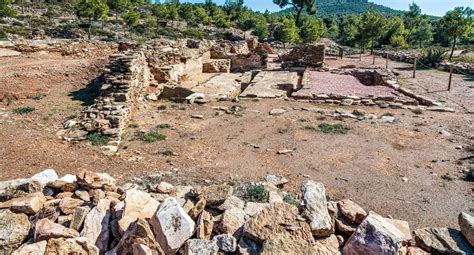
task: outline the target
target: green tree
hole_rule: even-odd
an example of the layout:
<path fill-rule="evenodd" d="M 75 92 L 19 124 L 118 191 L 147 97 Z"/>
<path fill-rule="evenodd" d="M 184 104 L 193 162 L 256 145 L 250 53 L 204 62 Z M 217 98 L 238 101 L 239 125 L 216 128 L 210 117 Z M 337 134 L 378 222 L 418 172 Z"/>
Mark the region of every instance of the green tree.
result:
<path fill-rule="evenodd" d="M 393 34 L 390 38 L 390 43 L 392 47 L 397 48 L 407 48 L 408 46 L 408 44 L 404 35 L 402 34 Z"/>
<path fill-rule="evenodd" d="M 269 27 L 265 17 L 263 16 L 257 16 L 257 17 L 255 20 L 255 26 L 254 30 L 252 34 L 256 36 L 261 40 L 264 40 L 268 38 L 270 34 Z"/>
<path fill-rule="evenodd" d="M 409 5 L 409 9 L 405 14 L 405 27 L 409 30 L 415 29 L 418 24 L 419 24 L 422 12 L 421 9 L 416 3 L 413 3 Z"/>
<path fill-rule="evenodd" d="M 412 35 L 413 40 L 418 43 L 420 48 L 422 48 L 424 44 L 424 43 L 428 43 L 432 41 L 433 40 L 433 36 L 432 29 L 430 22 L 427 18 L 423 18 L 417 27 L 414 31 Z"/>
<path fill-rule="evenodd" d="M 132 6 L 132 2 L 131 4 L 130 0 L 108 0 L 107 3 L 108 6 L 110 10 L 113 10 L 115 14 L 116 21 L 118 21 L 118 19 L 119 13 L 123 13 L 124 11 L 129 10 Z"/>
<path fill-rule="evenodd" d="M 451 39 L 452 43 L 452 48 L 451 53 L 449 59 L 451 60 L 455 49 L 457 40 L 469 34 L 473 27 L 473 10 L 467 6 L 466 8 L 460 7 L 456 7 L 454 10 L 450 11 L 442 18 L 442 22 L 444 30 L 447 36 Z"/>
<path fill-rule="evenodd" d="M 274 0 L 272 1 L 280 7 L 280 8 L 284 8 L 288 6 L 292 6 L 296 12 L 295 20 L 295 24 L 300 25 L 300 21 L 302 12 L 305 8 L 308 14 L 315 14 L 316 12 L 315 4 L 316 0 Z"/>
<path fill-rule="evenodd" d="M 226 0 L 225 3 L 222 8 L 229 15 L 231 19 L 238 19 L 242 14 L 245 10 L 244 5 L 244 0 Z"/>
<path fill-rule="evenodd" d="M 139 23 L 140 18 L 138 13 L 132 10 L 131 10 L 124 14 L 124 20 L 127 25 L 132 28 L 136 27 Z"/>
<path fill-rule="evenodd" d="M 286 47 L 286 43 L 295 43 L 299 40 L 298 29 L 295 24 L 294 20 L 284 17 L 281 22 L 281 23 L 277 24 L 276 27 L 274 35 L 275 39 L 283 42 L 284 43 L 284 47 Z"/>
<path fill-rule="evenodd" d="M 90 41 L 91 37 L 91 33 L 92 23 L 94 21 L 101 20 L 105 20 L 107 17 L 109 9 L 107 5 L 104 1 L 98 0 L 81 0 L 77 7 L 76 12 L 78 16 L 78 17 L 85 18 L 87 19 L 89 24 L 88 31 L 88 38 Z"/>
<path fill-rule="evenodd" d="M 193 4 L 190 3 L 180 4 L 179 15 L 182 19 L 192 22 L 196 19 L 195 15 L 195 12 Z"/>
<path fill-rule="evenodd" d="M 211 19 L 206 9 L 203 7 L 198 6 L 195 10 L 195 21 L 205 25 L 209 25 L 211 23 Z"/>
<path fill-rule="evenodd" d="M 11 8 L 11 4 L 12 4 L 11 0 L 0 0 L 0 17 L 16 16 L 16 12 Z"/>
<path fill-rule="evenodd" d="M 359 34 L 358 38 L 360 39 L 361 47 L 365 43 L 370 43 L 371 47 L 371 54 L 373 54 L 374 47 L 377 40 L 383 36 L 386 31 L 386 26 L 387 20 L 380 14 L 376 13 L 371 9 L 366 12 L 362 14 L 359 29 Z"/>
<path fill-rule="evenodd" d="M 335 41 L 336 40 L 339 33 L 339 28 L 333 17 L 325 17 L 323 20 L 324 23 L 326 27 L 326 31 L 325 36 L 326 37 L 330 39 Z"/>
<path fill-rule="evenodd" d="M 218 26 L 216 27 L 226 28 L 230 27 L 232 24 L 232 23 L 229 16 L 221 9 L 219 8 L 217 8 L 214 12 L 212 16 L 211 15 L 214 25 Z"/>
<path fill-rule="evenodd" d="M 302 25 L 300 29 L 300 33 L 299 34 L 302 41 L 306 43 L 310 43 L 319 41 L 321 38 L 326 32 L 326 28 L 324 24 L 321 20 L 313 18 L 304 18 L 302 21 Z"/>
<path fill-rule="evenodd" d="M 340 19 L 339 28 L 338 42 L 344 45 L 350 46 L 354 46 L 356 42 L 356 36 L 358 28 L 359 20 L 358 16 L 344 16 Z"/>

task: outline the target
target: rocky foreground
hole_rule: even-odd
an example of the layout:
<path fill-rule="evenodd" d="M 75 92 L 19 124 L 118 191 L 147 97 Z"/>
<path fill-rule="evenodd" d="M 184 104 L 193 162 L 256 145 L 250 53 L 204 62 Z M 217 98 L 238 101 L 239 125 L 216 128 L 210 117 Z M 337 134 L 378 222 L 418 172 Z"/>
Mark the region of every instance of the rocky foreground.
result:
<path fill-rule="evenodd" d="M 459 215 L 460 231 L 448 228 L 427 228 L 411 231 L 408 222 L 384 217 L 373 212 L 367 212 L 351 200 L 327 201 L 324 184 L 313 181 L 305 181 L 301 186 L 299 197 L 295 199 L 280 189 L 289 181 L 280 176 L 267 176 L 261 183 L 242 183 L 237 185 L 217 184 L 202 186 L 177 186 L 164 182 L 161 174 L 138 178 L 120 187 L 109 174 L 84 171 L 76 176 L 69 175 L 59 178 L 54 170 L 46 170 L 30 178 L 0 182 L 0 254 L 225 254 L 412 254 L 473 254 L 474 236 L 474 218 L 464 212 Z"/>

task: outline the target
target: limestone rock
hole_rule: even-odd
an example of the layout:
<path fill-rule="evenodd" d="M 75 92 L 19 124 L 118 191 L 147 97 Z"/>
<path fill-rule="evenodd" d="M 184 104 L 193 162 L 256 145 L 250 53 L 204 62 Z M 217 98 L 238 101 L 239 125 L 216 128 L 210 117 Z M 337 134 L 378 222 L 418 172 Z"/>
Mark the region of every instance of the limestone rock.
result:
<path fill-rule="evenodd" d="M 77 181 L 80 186 L 88 187 L 94 189 L 99 189 L 104 187 L 105 186 L 115 186 L 116 182 L 116 180 L 109 175 L 105 173 L 96 173 L 88 171 L 83 171 L 78 175 L 77 176 Z"/>
<path fill-rule="evenodd" d="M 316 251 L 315 255 L 339 255 L 341 254 L 339 241 L 335 234 L 330 236 L 322 239 L 316 240 L 316 245 L 313 247 L 317 250 Z"/>
<path fill-rule="evenodd" d="M 413 239 L 410 228 L 409 223 L 406 221 L 399 220 L 395 219 L 388 219 L 390 223 L 394 226 L 403 234 L 404 238 L 404 244 L 409 243 L 407 242 Z"/>
<path fill-rule="evenodd" d="M 66 254 L 93 255 L 99 255 L 99 249 L 93 245 L 89 243 L 86 238 L 81 237 L 79 238 L 67 238 L 69 239 L 64 238 L 52 239 L 48 240 L 45 254 L 57 254 L 59 255 Z"/>
<path fill-rule="evenodd" d="M 204 199 L 200 199 L 196 204 L 191 210 L 190 209 L 188 214 L 189 214 L 191 218 L 195 219 L 204 211 L 206 204 L 206 200 Z M 183 210 L 184 208 L 186 212 L 186 210 L 184 207 Z"/>
<path fill-rule="evenodd" d="M 231 208 L 233 209 L 226 210 L 222 216 L 220 223 L 219 228 L 222 233 L 230 234 L 235 236 L 239 236 L 239 231 L 244 224 L 245 222 L 245 216 L 246 216 L 245 212 L 241 209 L 235 208 Z"/>
<path fill-rule="evenodd" d="M 29 194 L 38 192 L 42 192 L 43 186 L 39 181 L 31 179 L 19 179 L 15 180 L 0 182 L 0 202 L 6 201 L 15 198 L 25 196 Z"/>
<path fill-rule="evenodd" d="M 139 219 L 136 221 L 131 223 L 125 232 L 119 243 L 115 249 L 116 254 L 136 254 L 137 249 L 141 251 L 146 250 L 152 251 L 144 254 L 165 254 L 161 248 L 159 243 L 155 239 L 155 237 L 147 221 L 143 219 Z M 141 244 L 147 247 L 136 247 L 135 244 Z"/>
<path fill-rule="evenodd" d="M 263 243 L 261 251 L 257 254 L 267 255 L 280 254 L 318 254 L 316 248 L 308 244 L 308 241 L 300 238 L 293 239 L 289 239 L 283 236 L 277 235 L 272 237 Z"/>
<path fill-rule="evenodd" d="M 220 250 L 224 251 L 225 252 L 235 252 L 237 248 L 237 240 L 234 236 L 227 234 L 223 234 L 215 236 L 214 235 L 213 241 L 216 243 Z"/>
<path fill-rule="evenodd" d="M 33 215 L 37 213 L 42 209 L 44 204 L 46 201 L 46 199 L 42 192 L 38 192 L 36 193 L 30 194 L 26 196 L 13 199 L 6 202 L 0 203 L 0 209 L 9 208 L 14 212 L 20 213 L 24 213 L 29 215 Z"/>
<path fill-rule="evenodd" d="M 153 216 L 151 220 L 151 224 L 158 241 L 166 254 L 176 252 L 194 233 L 195 223 L 190 217 L 182 208 L 174 198 L 167 198 L 159 207 L 157 212 Z"/>
<path fill-rule="evenodd" d="M 224 203 L 218 206 L 217 209 L 224 211 L 228 210 L 232 208 L 244 209 L 245 205 L 245 202 L 239 198 L 235 196 L 229 196 L 224 202 Z"/>
<path fill-rule="evenodd" d="M 169 183 L 165 182 L 161 182 L 161 183 L 157 185 L 156 190 L 157 192 L 165 194 L 171 194 L 175 189 L 173 185 Z"/>
<path fill-rule="evenodd" d="M 84 227 L 81 233 L 81 237 L 86 237 L 89 242 L 93 244 L 102 252 L 108 251 L 109 233 L 109 224 L 111 215 L 110 208 L 110 200 L 106 199 L 101 199 L 97 206 L 92 209 L 86 217 L 84 223 Z"/>
<path fill-rule="evenodd" d="M 26 238 L 27 238 L 31 225 L 28 219 L 28 216 L 24 214 L 16 214 L 7 209 L 1 210 L 0 208 L 0 251 L 11 251 L 19 247 Z"/>
<path fill-rule="evenodd" d="M 213 185 L 203 188 L 201 193 L 199 197 L 201 198 L 205 198 L 208 206 L 216 206 L 220 205 L 225 202 L 225 200 L 231 196 L 232 196 L 233 190 L 231 186 L 223 184 L 224 185 Z"/>
<path fill-rule="evenodd" d="M 268 175 L 264 177 L 264 181 L 267 183 L 272 184 L 278 187 L 280 187 L 289 182 L 286 178 L 282 176 L 272 175 Z"/>
<path fill-rule="evenodd" d="M 68 215 L 73 213 L 76 208 L 83 205 L 84 203 L 84 201 L 79 199 L 75 199 L 70 197 L 64 197 L 61 201 L 59 205 L 60 210 L 65 214 L 67 214 Z"/>
<path fill-rule="evenodd" d="M 44 171 L 34 175 L 29 179 L 36 180 L 42 184 L 44 186 L 49 183 L 52 182 L 56 181 L 59 178 L 55 170 L 51 169 L 46 169 Z"/>
<path fill-rule="evenodd" d="M 273 116 L 277 116 L 282 115 L 287 112 L 285 109 L 277 108 L 279 109 L 273 109 L 268 113 Z"/>
<path fill-rule="evenodd" d="M 444 228 L 425 228 L 423 229 L 419 229 L 414 231 L 415 240 L 417 245 L 424 250 L 431 253 L 446 254 L 473 254 L 473 251 L 469 244 L 465 239 L 460 231 L 454 229 Z"/>
<path fill-rule="evenodd" d="M 393 255 L 397 254 L 402 247 L 402 242 L 404 239 L 404 235 L 386 219 L 381 216 L 371 212 L 359 226 L 354 233 L 348 240 L 343 249 L 343 254 L 351 255 L 354 254 L 368 254 Z"/>
<path fill-rule="evenodd" d="M 367 215 L 366 211 L 361 207 L 359 205 L 348 199 L 344 199 L 344 200 L 339 201 L 338 206 L 341 213 L 350 220 L 355 223 L 359 224 L 364 220 Z"/>
<path fill-rule="evenodd" d="M 198 239 L 203 239 L 207 240 L 211 237 L 214 227 L 214 223 L 212 215 L 208 212 L 207 211 L 203 211 L 198 218 L 196 231 L 196 235 Z"/>
<path fill-rule="evenodd" d="M 210 240 L 191 239 L 186 242 L 186 245 L 184 249 L 184 255 L 215 255 L 219 252 L 219 248 L 214 241 Z"/>
<path fill-rule="evenodd" d="M 79 237 L 79 233 L 75 230 L 67 228 L 59 224 L 52 222 L 48 219 L 40 219 L 36 224 L 35 232 L 34 234 L 34 238 L 35 242 L 46 240 L 54 238 L 72 238 Z"/>
<path fill-rule="evenodd" d="M 125 195 L 123 212 L 122 219 L 119 220 L 119 228 L 121 233 L 124 233 L 130 224 L 138 219 L 150 219 L 156 211 L 160 203 L 153 198 L 148 193 L 135 189 L 130 190 L 126 191 Z"/>
<path fill-rule="evenodd" d="M 84 201 L 89 202 L 91 200 L 90 197 L 89 193 L 87 191 L 83 190 L 76 190 L 73 194 Z"/>
<path fill-rule="evenodd" d="M 466 239 L 471 245 L 472 246 L 474 246 L 474 217 L 468 214 L 467 213 L 461 212 L 458 217 L 458 222 L 462 233 Z"/>
<path fill-rule="evenodd" d="M 262 211 L 264 209 L 269 206 L 269 204 L 250 202 L 248 202 L 244 210 L 244 211 L 248 216 L 252 217 L 256 215 Z"/>
<path fill-rule="evenodd" d="M 299 221 L 297 220 L 298 212 L 297 208 L 291 205 L 284 203 L 280 204 L 275 204 L 263 210 L 253 218 L 246 222 L 243 229 L 244 235 L 248 238 L 258 242 L 264 242 L 278 236 L 288 240 L 304 240 L 308 246 L 313 243 L 314 239 L 309 226 L 306 222 Z"/>
<path fill-rule="evenodd" d="M 307 181 L 302 184 L 301 189 L 302 204 L 303 210 L 302 214 L 310 223 L 311 229 L 314 236 L 319 237 L 325 237 L 329 236 L 334 233 L 334 223 L 329 214 L 327 206 L 327 203 L 324 185 L 320 183 L 312 181 Z"/>
<path fill-rule="evenodd" d="M 90 211 L 90 208 L 85 206 L 84 207 L 80 207 L 76 208 L 72 216 L 71 225 L 70 223 L 70 228 L 75 230 L 78 231 L 80 230 L 83 224 L 86 217 Z"/>
<path fill-rule="evenodd" d="M 45 254 L 46 251 L 47 241 L 42 241 L 36 243 L 26 244 L 22 246 L 11 255 L 40 255 Z"/>

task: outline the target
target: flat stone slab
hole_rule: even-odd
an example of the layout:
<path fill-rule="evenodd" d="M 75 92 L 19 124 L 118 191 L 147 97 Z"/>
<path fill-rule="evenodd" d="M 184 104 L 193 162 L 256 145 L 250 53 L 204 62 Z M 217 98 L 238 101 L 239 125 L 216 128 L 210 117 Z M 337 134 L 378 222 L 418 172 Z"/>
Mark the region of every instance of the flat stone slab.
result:
<path fill-rule="evenodd" d="M 4 48 L 0 48 L 0 57 L 6 57 L 17 56 L 21 55 L 21 52 L 20 52 L 13 50 Z"/>
<path fill-rule="evenodd" d="M 320 95 L 333 95 L 354 96 L 362 98 L 377 97 L 394 97 L 394 89 L 384 86 L 368 86 L 363 84 L 355 77 L 351 75 L 344 75 L 327 72 L 311 71 L 306 71 L 303 76 L 302 88 L 291 95 L 298 99 L 313 99 Z"/>
<path fill-rule="evenodd" d="M 201 84 L 194 86 L 191 90 L 196 93 L 201 93 L 205 95 L 205 99 L 213 101 L 226 100 L 231 100 L 239 95 L 241 91 L 241 84 L 240 79 L 242 75 L 237 73 L 223 73 L 214 76 L 207 81 Z"/>
<path fill-rule="evenodd" d="M 298 80 L 298 76 L 296 72 L 280 71 L 262 71 L 254 77 L 253 81 L 249 85 L 243 92 L 239 97 L 262 98 L 278 98 L 290 95 L 297 87 Z"/>

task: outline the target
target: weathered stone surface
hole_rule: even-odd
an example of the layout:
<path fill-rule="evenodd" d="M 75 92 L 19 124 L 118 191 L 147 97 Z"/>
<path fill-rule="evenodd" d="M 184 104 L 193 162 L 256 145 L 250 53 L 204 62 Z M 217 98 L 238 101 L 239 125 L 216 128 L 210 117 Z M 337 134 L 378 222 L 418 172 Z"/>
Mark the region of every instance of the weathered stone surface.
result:
<path fill-rule="evenodd" d="M 214 255 L 218 253 L 219 249 L 219 248 L 214 241 L 210 240 L 191 239 L 186 242 L 186 244 L 184 250 L 184 255 Z"/>
<path fill-rule="evenodd" d="M 264 203 L 248 202 L 245 207 L 244 211 L 248 216 L 252 217 L 256 215 L 262 211 L 264 209 L 270 205 L 266 203 Z"/>
<path fill-rule="evenodd" d="M 408 246 L 406 255 L 428 255 L 431 253 L 428 253 L 421 249 L 417 247 L 409 247 Z"/>
<path fill-rule="evenodd" d="M 46 251 L 47 241 L 42 241 L 36 243 L 26 244 L 22 246 L 11 255 L 40 255 L 45 254 Z"/>
<path fill-rule="evenodd" d="M 288 179 L 282 176 L 272 175 L 268 175 L 264 177 L 264 181 L 267 183 L 272 184 L 278 187 L 278 186 L 282 186 L 287 183 L 289 182 Z"/>
<path fill-rule="evenodd" d="M 93 244 L 102 252 L 108 251 L 109 233 L 109 224 L 111 215 L 110 208 L 110 200 L 106 199 L 101 199 L 95 208 L 93 208 L 86 217 L 84 223 L 84 227 L 81 233 L 81 237 L 86 237 L 89 242 Z"/>
<path fill-rule="evenodd" d="M 175 189 L 173 185 L 169 183 L 165 182 L 161 182 L 157 185 L 156 190 L 157 192 L 165 194 L 169 194 L 173 192 L 174 192 Z"/>
<path fill-rule="evenodd" d="M 225 252 L 235 252 L 237 248 L 237 240 L 234 236 L 227 234 L 220 234 L 222 235 L 218 235 L 214 236 L 213 241 L 216 243 L 220 250 L 221 250 Z"/>
<path fill-rule="evenodd" d="M 125 196 L 124 202 L 125 202 L 124 206 L 122 219 L 119 220 L 119 224 L 120 232 L 123 234 L 130 224 L 138 219 L 150 219 L 156 211 L 158 207 L 159 203 L 147 193 L 136 189 L 133 189 L 126 191 Z"/>
<path fill-rule="evenodd" d="M 0 250 L 11 251 L 19 247 L 28 235 L 31 225 L 28 219 L 28 216 L 24 214 L 16 214 L 6 209 L 2 209 L 4 210 L 0 210 Z"/>
<path fill-rule="evenodd" d="M 75 209 L 73 214 L 70 226 L 70 228 L 75 230 L 78 231 L 81 229 L 86 217 L 90 211 L 90 208 L 85 206 L 83 207 L 79 207 Z"/>
<path fill-rule="evenodd" d="M 312 181 L 307 181 L 302 184 L 301 189 L 302 204 L 303 210 L 302 214 L 310 223 L 311 229 L 314 236 L 319 237 L 325 237 L 330 235 L 334 233 L 334 223 L 329 214 L 327 206 L 326 194 L 325 193 L 325 188 L 323 184 Z"/>
<path fill-rule="evenodd" d="M 233 188 L 228 185 L 224 184 L 222 185 L 213 185 L 203 188 L 199 197 L 202 198 L 206 199 L 206 204 L 209 206 L 217 206 L 225 202 L 225 200 L 231 196 L 233 192 Z"/>
<path fill-rule="evenodd" d="M 275 108 L 277 109 L 273 109 L 268 113 L 273 116 L 277 116 L 282 115 L 287 112 L 287 110 L 279 108 Z"/>
<path fill-rule="evenodd" d="M 466 213 L 462 212 L 461 212 L 458 217 L 458 222 L 462 233 L 471 246 L 474 246 L 474 217 Z"/>
<path fill-rule="evenodd" d="M 316 240 L 316 245 L 313 247 L 316 249 L 316 253 L 313 254 L 318 255 L 337 255 L 341 254 L 339 241 L 337 237 L 335 235 L 331 235 L 331 236 L 322 239 Z"/>
<path fill-rule="evenodd" d="M 151 224 L 156 237 L 166 254 L 176 252 L 194 233 L 195 222 L 194 222 L 174 198 L 167 198 L 159 207 L 157 212 L 153 216 L 151 220 Z"/>
<path fill-rule="evenodd" d="M 244 224 L 245 222 L 245 212 L 241 209 L 235 208 L 231 208 L 233 209 L 226 210 L 222 216 L 219 226 L 219 230 L 223 233 L 230 234 L 235 236 L 239 236 L 239 231 Z"/>
<path fill-rule="evenodd" d="M 217 59 L 215 60 L 210 60 L 209 62 L 203 63 L 203 73 L 229 73 L 230 69 L 230 60 L 228 59 Z"/>
<path fill-rule="evenodd" d="M 113 186 L 116 184 L 116 180 L 109 175 L 105 173 L 96 173 L 88 171 L 83 171 L 78 175 L 77 176 L 77 182 L 79 185 L 95 189 L 103 188 L 105 186 Z"/>
<path fill-rule="evenodd" d="M 353 255 L 358 254 L 378 254 L 382 255 L 387 254 L 393 255 L 397 254 L 402 247 L 402 243 L 404 239 L 404 235 L 386 219 L 381 216 L 371 212 L 363 222 L 359 226 L 352 236 L 348 240 L 343 249 L 343 254 Z"/>
<path fill-rule="evenodd" d="M 42 184 L 44 186 L 49 183 L 52 182 L 56 181 L 59 178 L 55 170 L 51 169 L 47 169 L 31 177 L 30 179 L 35 180 L 36 180 Z"/>
<path fill-rule="evenodd" d="M 83 205 L 84 203 L 84 201 L 80 199 L 76 199 L 69 197 L 65 197 L 63 198 L 62 198 L 60 203 L 59 206 L 60 209 L 63 213 L 68 215 L 73 213 L 76 208 Z"/>
<path fill-rule="evenodd" d="M 275 235 L 263 243 L 261 251 L 257 254 L 267 255 L 280 254 L 317 254 L 316 248 L 311 245 L 309 245 L 308 241 L 300 238 L 290 239 L 279 235 Z"/>
<path fill-rule="evenodd" d="M 59 189 L 60 189 L 67 192 L 73 192 L 78 188 L 78 184 L 76 183 L 77 177 L 74 175 L 72 175 L 68 174 L 55 181 L 51 182 L 48 183 L 47 186 L 52 188 Z"/>
<path fill-rule="evenodd" d="M 403 234 L 404 238 L 404 244 L 413 239 L 410 228 L 409 223 L 406 221 L 399 220 L 395 219 L 388 219 L 390 223 L 394 226 Z"/>
<path fill-rule="evenodd" d="M 263 71 L 258 74 L 252 81 L 248 87 L 244 90 L 240 97 L 263 98 L 279 98 L 288 96 L 292 91 L 296 89 L 297 79 L 297 73 L 291 72 L 277 72 Z"/>
<path fill-rule="evenodd" d="M 52 222 L 48 219 L 40 219 L 36 224 L 35 232 L 34 234 L 34 238 L 35 242 L 46 240 L 54 238 L 72 238 L 79 237 L 79 233 L 75 230 L 67 228 L 59 224 Z"/>
<path fill-rule="evenodd" d="M 241 84 L 240 80 L 242 75 L 238 73 L 223 73 L 214 76 L 207 81 L 192 88 L 192 91 L 196 94 L 201 94 L 205 100 L 216 101 L 226 101 L 231 100 L 235 98 L 240 94 L 241 90 Z"/>
<path fill-rule="evenodd" d="M 206 200 L 204 199 L 200 199 L 193 208 L 190 209 L 188 213 L 189 214 L 191 218 L 195 219 L 204 211 L 206 204 Z M 185 211 L 187 211 L 184 207 Z"/>
<path fill-rule="evenodd" d="M 218 206 L 217 209 L 224 211 L 228 210 L 232 208 L 244 209 L 245 205 L 245 202 L 239 198 L 235 196 L 229 196 L 224 202 L 224 203 Z"/>
<path fill-rule="evenodd" d="M 147 249 L 152 252 L 144 254 L 165 254 L 161 248 L 159 243 L 155 239 L 155 237 L 147 221 L 143 219 L 139 219 L 136 221 L 131 223 L 125 232 L 119 243 L 115 249 L 116 254 L 135 254 L 137 248 L 141 248 L 140 250 Z M 135 247 L 135 244 L 141 244 L 147 247 Z"/>
<path fill-rule="evenodd" d="M 89 193 L 87 191 L 83 190 L 76 190 L 74 193 L 74 195 L 81 199 L 82 199 L 82 200 L 87 202 L 91 200 L 90 197 Z"/>
<path fill-rule="evenodd" d="M 353 222 L 360 224 L 365 218 L 367 215 L 366 211 L 361 207 L 359 205 L 348 199 L 344 199 L 344 200 L 339 201 L 338 206 L 341 213 L 346 217 Z"/>
<path fill-rule="evenodd" d="M 209 240 L 212 234 L 214 227 L 214 223 L 212 215 L 208 212 L 204 210 L 198 218 L 196 231 L 196 235 L 198 239 L 200 239 Z"/>
<path fill-rule="evenodd" d="M 417 246 L 428 252 L 432 253 L 447 254 L 473 254 L 473 250 L 460 231 L 454 229 L 444 228 L 425 228 L 423 229 L 419 229 L 414 231 L 414 235 Z"/>
<path fill-rule="evenodd" d="M 285 203 L 280 204 L 275 204 L 263 210 L 253 218 L 246 222 L 243 229 L 244 235 L 246 237 L 259 242 L 264 242 L 278 236 L 288 240 L 296 240 L 298 239 L 307 241 L 307 245 L 314 243 L 314 239 L 311 232 L 310 227 L 306 222 L 298 221 L 297 219 L 298 211 L 296 207 Z"/>
<path fill-rule="evenodd" d="M 283 60 L 282 66 L 287 67 L 320 67 L 323 65 L 325 57 L 325 44 L 312 45 L 314 44 L 300 44 L 289 52 L 281 56 L 282 62 Z"/>
<path fill-rule="evenodd" d="M 15 180 L 8 181 L 0 182 L 0 200 L 1 202 L 9 200 L 15 198 L 24 196 L 32 193 L 41 192 L 43 187 L 39 181 L 30 179 L 19 179 Z"/>
<path fill-rule="evenodd" d="M 45 254 L 51 254 L 64 255 L 68 254 L 89 255 L 99 255 L 99 249 L 93 245 L 89 243 L 86 238 L 80 237 L 78 238 L 71 238 L 67 239 L 63 238 L 53 239 L 48 240 L 47 246 Z"/>
<path fill-rule="evenodd" d="M 24 213 L 29 215 L 33 215 L 37 213 L 42 209 L 44 204 L 46 201 L 46 199 L 42 192 L 38 192 L 36 193 L 30 194 L 26 196 L 17 198 L 1 203 L 0 204 L 0 209 L 9 208 L 14 212 L 19 213 Z"/>

